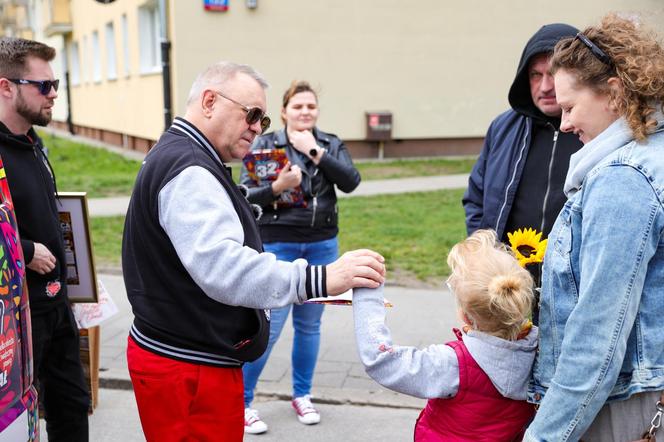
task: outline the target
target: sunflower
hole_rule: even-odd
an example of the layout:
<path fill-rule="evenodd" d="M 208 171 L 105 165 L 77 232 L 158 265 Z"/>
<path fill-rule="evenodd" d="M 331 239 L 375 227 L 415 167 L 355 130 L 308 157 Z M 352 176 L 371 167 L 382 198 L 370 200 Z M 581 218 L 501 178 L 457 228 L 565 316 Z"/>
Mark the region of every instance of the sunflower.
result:
<path fill-rule="evenodd" d="M 519 229 L 512 233 L 508 233 L 508 237 L 511 248 L 513 251 L 521 266 L 525 268 L 528 263 L 539 263 L 543 261 L 547 243 L 547 240 L 541 240 L 542 233 L 530 228 L 525 229 Z"/>

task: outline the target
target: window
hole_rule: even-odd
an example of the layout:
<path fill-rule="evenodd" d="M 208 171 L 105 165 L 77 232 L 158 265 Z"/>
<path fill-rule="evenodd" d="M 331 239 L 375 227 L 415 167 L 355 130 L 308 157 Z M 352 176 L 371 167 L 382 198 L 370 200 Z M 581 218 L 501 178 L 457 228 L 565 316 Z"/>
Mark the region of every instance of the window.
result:
<path fill-rule="evenodd" d="M 101 62 L 99 38 L 99 34 L 97 30 L 92 33 L 92 50 L 91 57 L 93 65 L 92 68 L 93 78 L 92 78 L 94 82 L 101 82 Z"/>
<path fill-rule="evenodd" d="M 160 46 L 160 30 L 159 11 L 156 3 L 152 2 L 140 7 L 138 16 L 140 47 L 141 73 L 152 73 L 161 71 Z"/>
<path fill-rule="evenodd" d="M 89 68 L 88 62 L 90 53 L 89 50 L 87 36 L 84 36 L 83 38 L 82 49 L 81 47 L 83 57 L 82 58 L 82 63 L 81 65 L 82 67 L 83 81 L 87 83 L 90 79 Z"/>
<path fill-rule="evenodd" d="M 77 42 L 71 42 L 69 47 L 70 63 L 69 70 L 70 68 L 70 79 L 71 85 L 79 85 L 81 79 L 80 70 L 79 51 L 79 47 Z"/>
<path fill-rule="evenodd" d="M 117 78 L 116 60 L 115 39 L 115 35 L 113 22 L 108 22 L 105 27 L 106 52 L 107 60 L 107 79 L 112 80 Z"/>
<path fill-rule="evenodd" d="M 128 30 L 127 17 L 124 13 L 121 18 L 121 30 L 122 34 L 123 44 L 124 76 L 129 76 L 131 72 L 130 58 L 129 53 L 129 41 Z"/>

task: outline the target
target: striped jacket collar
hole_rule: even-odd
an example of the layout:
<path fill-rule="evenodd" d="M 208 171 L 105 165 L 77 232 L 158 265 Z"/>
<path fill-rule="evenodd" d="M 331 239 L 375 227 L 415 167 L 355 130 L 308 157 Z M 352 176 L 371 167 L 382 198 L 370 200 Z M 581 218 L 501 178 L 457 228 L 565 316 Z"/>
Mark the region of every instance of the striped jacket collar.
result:
<path fill-rule="evenodd" d="M 223 160 L 219 156 L 212 144 L 202 132 L 190 122 L 180 117 L 176 117 L 172 123 L 171 128 L 186 135 L 202 147 L 209 151 L 212 155 L 221 165 L 225 167 Z"/>

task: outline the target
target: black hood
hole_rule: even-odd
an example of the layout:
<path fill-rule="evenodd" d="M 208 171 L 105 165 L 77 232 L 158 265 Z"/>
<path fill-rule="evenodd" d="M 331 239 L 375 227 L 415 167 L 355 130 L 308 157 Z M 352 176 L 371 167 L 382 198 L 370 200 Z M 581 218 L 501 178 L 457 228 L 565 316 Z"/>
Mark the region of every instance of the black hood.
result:
<path fill-rule="evenodd" d="M 522 53 L 516 75 L 509 92 L 508 99 L 511 106 L 516 112 L 542 120 L 549 120 L 535 105 L 532 100 L 528 75 L 528 68 L 530 60 L 537 54 L 552 52 L 557 42 L 561 39 L 567 37 L 573 37 L 579 32 L 578 29 L 566 24 L 557 23 L 543 26 L 533 35 L 527 43 Z"/>
<path fill-rule="evenodd" d="M 39 138 L 33 128 L 31 127 L 26 135 L 18 135 L 11 133 L 4 123 L 0 122 L 0 142 L 11 147 L 32 150 L 35 144 L 39 145 Z"/>

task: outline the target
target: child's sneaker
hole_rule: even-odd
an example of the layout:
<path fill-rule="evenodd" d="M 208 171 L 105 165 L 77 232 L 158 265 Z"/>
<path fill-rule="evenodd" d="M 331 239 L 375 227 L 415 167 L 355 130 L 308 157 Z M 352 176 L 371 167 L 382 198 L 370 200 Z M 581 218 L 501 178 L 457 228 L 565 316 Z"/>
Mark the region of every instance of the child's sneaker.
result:
<path fill-rule="evenodd" d="M 305 425 L 309 425 L 316 424 L 320 422 L 320 414 L 314 407 L 311 402 L 311 395 L 305 395 L 305 396 L 296 398 L 292 400 L 292 405 L 296 412 L 298 420 Z"/>
<path fill-rule="evenodd" d="M 249 408 L 245 408 L 244 417 L 244 432 L 248 434 L 260 434 L 265 433 L 268 429 L 268 427 L 260 418 L 257 410 Z"/>

